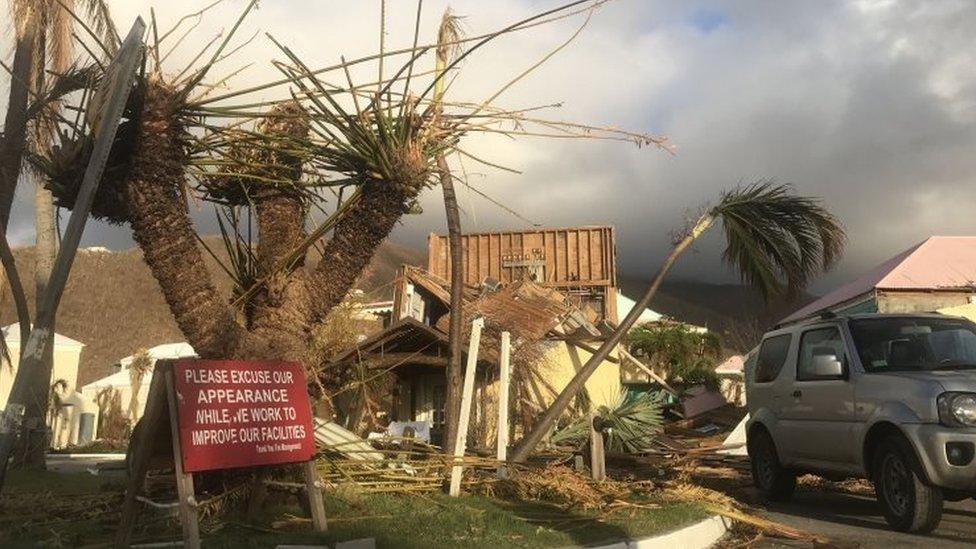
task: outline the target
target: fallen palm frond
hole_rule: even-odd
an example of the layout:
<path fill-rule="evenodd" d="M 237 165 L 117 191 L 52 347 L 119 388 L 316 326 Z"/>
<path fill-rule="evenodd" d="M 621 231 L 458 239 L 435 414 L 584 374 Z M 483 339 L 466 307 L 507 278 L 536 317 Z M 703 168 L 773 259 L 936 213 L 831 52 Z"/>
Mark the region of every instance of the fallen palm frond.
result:
<path fill-rule="evenodd" d="M 366 493 L 420 493 L 441 491 L 446 479 L 445 472 L 458 463 L 463 466 L 465 474 L 462 485 L 468 487 L 497 481 L 495 474 L 499 463 L 496 459 L 468 456 L 457 459 L 439 452 L 411 452 L 398 450 L 380 450 L 389 456 L 384 461 L 372 461 L 324 456 L 318 460 L 318 471 L 321 479 L 328 486 L 338 489 L 344 486 Z"/>
<path fill-rule="evenodd" d="M 564 465 L 552 464 L 541 468 L 522 467 L 510 470 L 506 478 L 494 483 L 490 488 L 491 494 L 499 497 L 521 501 L 533 501 L 549 503 L 568 508 L 599 509 L 609 507 L 621 501 L 631 493 L 631 487 L 626 483 L 610 480 L 596 482 Z"/>
<path fill-rule="evenodd" d="M 720 515 L 749 526 L 765 534 L 775 537 L 811 542 L 816 546 L 832 546 L 830 539 L 762 517 L 754 510 L 747 507 L 736 500 L 720 492 L 692 484 L 682 483 L 667 488 L 664 494 L 677 500 L 698 504 L 705 508 L 709 512 Z"/>
<path fill-rule="evenodd" d="M 114 521 L 123 499 L 121 492 L 109 492 L 93 494 L 59 494 L 43 491 L 6 493 L 0 499 L 0 532 L 10 533 L 76 521 L 107 522 Z"/>
<path fill-rule="evenodd" d="M 650 448 L 655 436 L 661 431 L 663 422 L 662 415 L 663 392 L 645 393 L 635 398 L 629 398 L 627 392 L 623 391 L 613 409 L 603 406 L 598 409 L 595 421 L 599 421 L 605 434 L 605 443 L 608 452 L 640 453 Z M 591 416 L 586 416 L 554 434 L 550 440 L 554 443 L 571 443 L 580 446 L 589 441 Z"/>

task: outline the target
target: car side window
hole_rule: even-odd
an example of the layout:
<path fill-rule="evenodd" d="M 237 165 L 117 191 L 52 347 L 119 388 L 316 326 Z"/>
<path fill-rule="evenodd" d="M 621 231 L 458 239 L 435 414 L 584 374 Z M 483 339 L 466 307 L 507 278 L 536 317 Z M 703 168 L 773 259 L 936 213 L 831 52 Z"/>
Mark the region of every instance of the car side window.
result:
<path fill-rule="evenodd" d="M 845 344 L 838 327 L 828 327 L 805 331 L 801 337 L 796 376 L 797 381 L 807 381 L 841 379 L 845 378 L 848 362 Z"/>
<path fill-rule="evenodd" d="M 761 383 L 771 382 L 776 379 L 785 363 L 791 340 L 791 334 L 784 334 L 768 338 L 762 343 L 756 359 L 755 374 L 755 383 Z"/>

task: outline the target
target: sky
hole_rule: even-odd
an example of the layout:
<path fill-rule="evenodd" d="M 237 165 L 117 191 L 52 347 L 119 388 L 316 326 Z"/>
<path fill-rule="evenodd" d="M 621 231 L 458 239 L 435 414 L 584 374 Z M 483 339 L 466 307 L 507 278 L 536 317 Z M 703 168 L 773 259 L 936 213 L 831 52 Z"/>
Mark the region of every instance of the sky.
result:
<path fill-rule="evenodd" d="M 494 101 L 506 109 L 561 104 L 543 113 L 548 118 L 616 127 L 668 137 L 675 154 L 626 143 L 471 135 L 463 147 L 477 156 L 522 172 L 516 175 L 467 160 L 451 164 L 475 188 L 521 214 L 517 217 L 463 187 L 459 191 L 464 231 L 527 228 L 531 222 L 551 227 L 612 223 L 616 228 L 621 272 L 635 277 L 653 272 L 686 220 L 729 188 L 763 179 L 792 184 L 798 193 L 818 197 L 844 223 L 849 240 L 843 261 L 811 288 L 822 293 L 931 235 L 976 235 L 976 41 L 976 3 L 969 1 L 689 1 L 611 0 L 598 9 L 576 39 Z M 320 67 L 378 51 L 380 0 L 263 0 L 238 31 L 233 44 L 256 38 L 219 67 L 225 75 L 250 62 L 251 66 L 224 86 L 232 91 L 277 77 L 270 60 L 284 57 L 263 33 L 269 33 L 294 50 L 311 67 Z M 577 17 L 500 38 L 469 56 L 448 94 L 453 101 L 482 101 L 568 39 L 585 20 Z M 493 30 L 561 3 L 548 0 L 456 0 L 449 3 L 470 36 Z M 203 18 L 163 65 L 177 73 L 220 28 L 230 28 L 246 2 L 227 0 Z M 735 282 L 735 275 L 721 263 L 722 233 L 715 230 L 676 266 L 675 277 L 715 282 Z M 423 214 L 404 217 L 392 240 L 422 250 L 428 233 L 446 231 L 439 187 L 421 196 Z M 386 48 L 406 47 L 412 39 L 416 3 L 412 0 L 387 0 Z M 89 223 L 83 244 L 125 248 L 133 246 L 127 228 Z M 19 192 L 10 234 L 16 244 L 32 242 L 29 185 Z M 153 6 L 160 30 L 206 3 L 174 0 Z M 137 14 L 149 19 L 151 2 L 109 0 L 119 28 L 126 29 Z M 445 0 L 425 0 L 421 20 L 421 42 L 433 40 Z M 211 215 L 202 209 L 195 214 L 202 231 L 214 231 Z M 353 79 L 364 81 L 376 73 L 375 64 L 353 71 Z M 3 52 L 10 53 L 10 29 Z"/>

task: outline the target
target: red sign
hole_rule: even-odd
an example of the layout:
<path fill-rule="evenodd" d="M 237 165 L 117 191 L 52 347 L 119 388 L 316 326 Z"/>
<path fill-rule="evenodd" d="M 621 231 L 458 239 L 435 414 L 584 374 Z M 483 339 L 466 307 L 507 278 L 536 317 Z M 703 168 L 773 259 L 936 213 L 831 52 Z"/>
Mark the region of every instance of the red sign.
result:
<path fill-rule="evenodd" d="M 304 370 L 299 363 L 211 360 L 185 360 L 176 362 L 173 367 L 178 413 L 179 435 L 184 471 L 189 472 L 305 461 L 311 459 L 315 450 L 310 408 Z"/>

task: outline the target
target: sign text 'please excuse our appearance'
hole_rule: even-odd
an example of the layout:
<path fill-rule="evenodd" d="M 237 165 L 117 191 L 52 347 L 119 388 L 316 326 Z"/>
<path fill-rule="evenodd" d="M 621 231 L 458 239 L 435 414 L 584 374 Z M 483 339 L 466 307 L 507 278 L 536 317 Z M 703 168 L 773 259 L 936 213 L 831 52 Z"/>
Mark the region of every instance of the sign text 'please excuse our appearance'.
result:
<path fill-rule="evenodd" d="M 311 414 L 304 371 L 300 364 L 280 362 L 192 360 L 178 362 L 173 366 L 184 468 L 189 472 L 216 469 L 304 461 L 310 459 L 314 452 L 314 440 L 311 424 Z"/>

